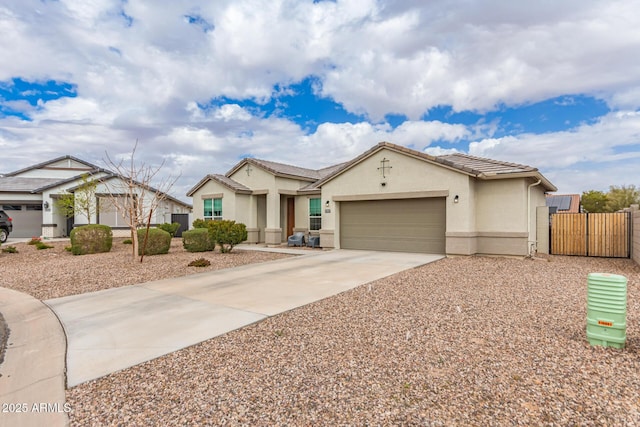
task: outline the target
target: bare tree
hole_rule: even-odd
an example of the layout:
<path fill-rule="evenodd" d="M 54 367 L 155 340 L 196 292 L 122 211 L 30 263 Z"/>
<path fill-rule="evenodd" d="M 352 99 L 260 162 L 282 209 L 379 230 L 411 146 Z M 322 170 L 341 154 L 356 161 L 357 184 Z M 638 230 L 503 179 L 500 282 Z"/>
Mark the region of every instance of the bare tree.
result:
<path fill-rule="evenodd" d="M 143 163 L 136 163 L 135 156 L 138 142 L 136 139 L 128 164 L 125 164 L 124 159 L 116 163 L 106 154 L 106 162 L 109 168 L 116 174 L 100 178 L 108 190 L 106 195 L 130 228 L 132 245 L 132 261 L 137 257 L 139 244 L 137 230 L 146 226 L 146 231 L 140 263 L 143 261 L 146 241 L 153 216 L 160 204 L 168 197 L 168 193 L 179 177 L 167 176 L 155 188 L 150 185 L 164 165 L 164 161 L 156 168 Z"/>

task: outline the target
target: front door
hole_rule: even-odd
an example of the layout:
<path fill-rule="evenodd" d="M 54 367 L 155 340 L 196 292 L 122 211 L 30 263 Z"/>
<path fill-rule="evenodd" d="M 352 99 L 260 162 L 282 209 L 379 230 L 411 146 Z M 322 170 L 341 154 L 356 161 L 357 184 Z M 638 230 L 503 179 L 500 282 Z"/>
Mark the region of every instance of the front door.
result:
<path fill-rule="evenodd" d="M 287 237 L 293 235 L 293 232 L 295 224 L 295 199 L 293 198 L 287 198 Z"/>

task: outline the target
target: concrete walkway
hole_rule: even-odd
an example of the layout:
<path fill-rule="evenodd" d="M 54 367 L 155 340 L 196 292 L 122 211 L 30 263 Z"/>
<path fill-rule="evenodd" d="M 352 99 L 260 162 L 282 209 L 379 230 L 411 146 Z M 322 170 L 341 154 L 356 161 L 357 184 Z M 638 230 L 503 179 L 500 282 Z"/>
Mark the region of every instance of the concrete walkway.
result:
<path fill-rule="evenodd" d="M 303 256 L 205 273 L 49 300 L 45 301 L 55 312 L 63 324 L 67 337 L 67 385 L 70 387 L 181 349 L 283 312 L 329 297 L 366 283 L 443 258 L 437 255 L 341 250 L 310 252 Z"/>
<path fill-rule="evenodd" d="M 64 333 L 59 321 L 49 308 L 40 301 L 24 293 L 0 287 L 0 310 L 10 330 L 4 362 L 0 366 L 0 401 L 3 406 L 0 415 L 0 426 L 62 426 L 70 424 L 67 414 L 70 408 L 65 405 L 65 359 L 66 343 Z"/>

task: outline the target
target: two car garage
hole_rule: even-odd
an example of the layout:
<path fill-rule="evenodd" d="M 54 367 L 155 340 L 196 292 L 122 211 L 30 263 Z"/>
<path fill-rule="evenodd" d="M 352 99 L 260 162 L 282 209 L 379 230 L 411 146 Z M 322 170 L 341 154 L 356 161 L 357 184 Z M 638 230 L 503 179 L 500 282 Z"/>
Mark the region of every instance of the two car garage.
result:
<path fill-rule="evenodd" d="M 13 230 L 9 237 L 26 238 L 36 236 L 40 236 L 42 233 L 42 206 L 41 202 L 36 204 L 6 204 L 0 205 L 0 207 L 8 216 L 12 218 Z"/>
<path fill-rule="evenodd" d="M 340 203 L 340 247 L 346 249 L 353 249 L 429 253 L 445 253 L 446 205 L 444 196 L 432 198 L 417 198 L 374 200 L 345 201 Z"/>

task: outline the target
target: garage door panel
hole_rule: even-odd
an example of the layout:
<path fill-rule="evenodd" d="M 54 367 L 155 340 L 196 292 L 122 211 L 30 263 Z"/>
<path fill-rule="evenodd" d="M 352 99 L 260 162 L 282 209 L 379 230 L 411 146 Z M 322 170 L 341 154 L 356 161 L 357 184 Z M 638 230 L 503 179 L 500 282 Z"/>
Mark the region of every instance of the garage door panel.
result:
<path fill-rule="evenodd" d="M 342 202 L 340 218 L 341 247 L 348 249 L 386 250 L 395 251 L 438 253 L 445 253 L 445 237 L 446 215 L 444 198 L 410 199 Z"/>
<path fill-rule="evenodd" d="M 42 214 L 41 205 L 17 205 L 20 206 L 20 210 L 6 210 L 6 213 L 12 218 L 13 230 L 10 234 L 11 237 L 22 238 L 26 238 L 36 236 L 40 236 L 42 232 Z"/>

